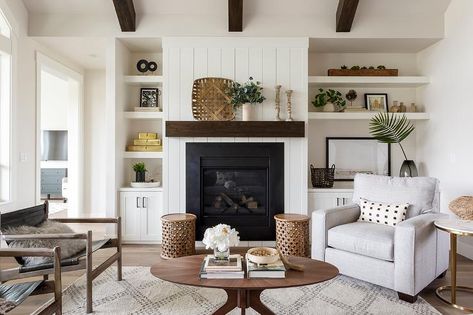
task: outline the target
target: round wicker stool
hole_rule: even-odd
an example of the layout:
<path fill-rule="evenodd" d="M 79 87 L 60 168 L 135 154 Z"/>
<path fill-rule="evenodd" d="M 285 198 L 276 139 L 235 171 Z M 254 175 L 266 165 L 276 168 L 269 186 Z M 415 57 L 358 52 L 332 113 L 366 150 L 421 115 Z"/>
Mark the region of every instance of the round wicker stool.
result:
<path fill-rule="evenodd" d="M 297 256 L 306 257 L 310 257 L 309 230 L 309 217 L 305 215 L 291 214 L 279 214 L 274 216 L 276 223 L 276 247 L 281 251 L 283 255 Z"/>
<path fill-rule="evenodd" d="M 169 214 L 161 217 L 162 225 L 162 243 L 161 258 L 167 259 L 193 255 L 195 254 L 195 228 L 196 216 L 192 214 Z"/>

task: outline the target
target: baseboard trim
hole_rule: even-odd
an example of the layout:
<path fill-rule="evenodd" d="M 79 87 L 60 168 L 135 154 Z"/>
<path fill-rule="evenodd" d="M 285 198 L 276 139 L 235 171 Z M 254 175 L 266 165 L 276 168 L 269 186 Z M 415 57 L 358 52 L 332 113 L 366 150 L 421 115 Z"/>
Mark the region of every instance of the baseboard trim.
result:
<path fill-rule="evenodd" d="M 458 242 L 457 250 L 458 254 L 470 259 L 473 260 L 473 245 L 467 243 L 460 240 Z"/>

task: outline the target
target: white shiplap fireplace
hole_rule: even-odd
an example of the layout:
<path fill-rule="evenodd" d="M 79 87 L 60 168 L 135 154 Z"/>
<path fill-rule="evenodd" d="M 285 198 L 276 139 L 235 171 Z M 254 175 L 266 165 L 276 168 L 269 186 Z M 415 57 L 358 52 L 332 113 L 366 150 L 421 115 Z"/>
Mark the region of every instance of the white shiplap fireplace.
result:
<path fill-rule="evenodd" d="M 246 82 L 250 76 L 262 83 L 266 100 L 263 104 L 258 104 L 257 115 L 258 120 L 274 121 L 275 113 L 274 107 L 275 85 L 282 84 L 282 117 L 285 118 L 286 103 L 285 90 L 293 89 L 293 120 L 308 122 L 308 86 L 307 82 L 308 38 L 245 38 L 239 37 L 213 38 L 209 37 L 199 38 L 176 37 L 163 39 L 163 65 L 165 81 L 163 88 L 167 91 L 164 101 L 167 105 L 164 114 L 166 120 L 179 121 L 193 121 L 191 99 L 193 80 L 204 77 L 218 77 L 227 78 L 240 82 Z M 172 138 L 164 137 L 164 152 L 165 156 L 163 168 L 164 208 L 169 212 L 186 212 L 186 142 L 215 142 L 219 143 L 244 142 L 260 143 L 267 142 L 284 143 L 284 205 L 286 213 L 294 213 L 307 214 L 308 150 L 307 134 L 304 138 L 262 138 L 258 137 L 240 138 L 217 137 L 199 138 Z M 251 247 L 259 242 L 252 242 Z"/>

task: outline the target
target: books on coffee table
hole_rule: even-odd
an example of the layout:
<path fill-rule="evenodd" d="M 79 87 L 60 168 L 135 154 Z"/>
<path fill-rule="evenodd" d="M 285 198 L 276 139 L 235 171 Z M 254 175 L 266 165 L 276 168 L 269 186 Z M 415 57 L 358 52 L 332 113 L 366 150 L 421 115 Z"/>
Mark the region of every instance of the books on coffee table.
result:
<path fill-rule="evenodd" d="M 203 279 L 244 279 L 244 271 L 242 267 L 242 257 L 239 255 L 230 255 L 229 260 L 221 260 L 215 259 L 213 255 L 208 255 L 203 260 L 199 276 Z"/>
<path fill-rule="evenodd" d="M 258 265 L 258 264 L 251 262 L 247 257 L 246 261 L 247 271 L 247 277 L 251 279 L 252 278 L 285 278 L 285 273 L 286 269 L 283 263 L 280 259 L 274 263 L 268 264 L 262 264 Z"/>

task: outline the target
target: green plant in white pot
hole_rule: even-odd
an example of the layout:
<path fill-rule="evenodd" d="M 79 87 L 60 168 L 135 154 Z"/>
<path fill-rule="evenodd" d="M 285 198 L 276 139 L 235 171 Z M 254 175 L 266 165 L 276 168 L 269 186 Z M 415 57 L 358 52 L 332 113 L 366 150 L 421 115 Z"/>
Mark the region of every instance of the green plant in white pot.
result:
<path fill-rule="evenodd" d="M 343 99 L 342 95 L 339 91 L 331 89 L 325 90 L 320 88 L 318 93 L 315 97 L 312 103 L 315 108 L 320 108 L 324 111 L 329 112 L 339 112 L 344 110 L 347 102 Z"/>
<path fill-rule="evenodd" d="M 259 81 L 254 82 L 252 76 L 246 83 L 242 84 L 234 82 L 229 92 L 231 96 L 231 103 L 234 108 L 242 107 L 242 120 L 247 121 L 254 120 L 254 108 L 257 103 L 262 103 L 266 99 L 262 93 L 263 87 L 261 86 Z"/>

